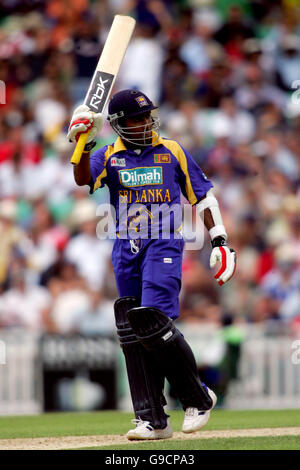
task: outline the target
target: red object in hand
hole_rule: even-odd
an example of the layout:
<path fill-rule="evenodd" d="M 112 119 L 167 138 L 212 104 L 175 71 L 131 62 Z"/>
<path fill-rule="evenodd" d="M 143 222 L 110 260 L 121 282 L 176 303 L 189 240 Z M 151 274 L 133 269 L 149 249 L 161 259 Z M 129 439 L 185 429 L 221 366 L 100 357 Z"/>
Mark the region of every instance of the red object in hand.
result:
<path fill-rule="evenodd" d="M 81 134 L 89 132 L 89 131 L 93 125 L 93 124 L 89 119 L 85 118 L 78 118 L 71 124 L 70 128 L 77 126 L 81 124 L 83 124 L 88 127 L 87 128 L 85 131 L 78 132 L 75 137 L 77 142 Z"/>
<path fill-rule="evenodd" d="M 236 268 L 236 252 L 232 249 L 223 246 L 219 246 L 214 248 L 212 255 L 213 255 L 215 250 L 219 250 L 221 257 L 215 254 L 215 261 L 217 260 L 221 262 L 221 267 L 214 277 L 217 281 L 220 286 L 229 280 L 234 275 Z M 210 262 L 211 268 L 216 264 Z M 223 273 L 225 277 L 222 280 Z"/>

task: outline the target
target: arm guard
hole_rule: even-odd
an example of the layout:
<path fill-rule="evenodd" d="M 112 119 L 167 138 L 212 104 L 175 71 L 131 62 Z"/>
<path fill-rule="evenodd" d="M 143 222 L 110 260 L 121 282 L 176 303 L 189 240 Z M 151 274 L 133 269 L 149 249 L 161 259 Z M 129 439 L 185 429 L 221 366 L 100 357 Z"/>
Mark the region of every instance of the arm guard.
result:
<path fill-rule="evenodd" d="M 209 190 L 205 197 L 196 205 L 198 213 L 203 221 L 204 217 L 204 213 L 205 209 L 209 209 L 213 220 L 215 225 L 209 230 L 209 234 L 212 241 L 215 237 L 223 237 L 227 241 L 227 234 L 223 223 L 221 214 L 219 209 L 219 205 L 217 200 L 215 196 L 213 195 L 212 190 Z"/>

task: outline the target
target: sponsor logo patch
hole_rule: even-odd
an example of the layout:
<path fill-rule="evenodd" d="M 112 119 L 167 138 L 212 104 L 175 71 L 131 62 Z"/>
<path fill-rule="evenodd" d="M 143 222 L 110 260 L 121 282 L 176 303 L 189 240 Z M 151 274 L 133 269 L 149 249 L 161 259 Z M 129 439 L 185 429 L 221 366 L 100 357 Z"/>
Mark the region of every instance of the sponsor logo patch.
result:
<path fill-rule="evenodd" d="M 171 161 L 171 155 L 169 154 L 154 154 L 154 163 L 170 163 Z"/>
<path fill-rule="evenodd" d="M 123 186 L 128 187 L 133 187 L 149 185 L 158 185 L 163 184 L 162 167 L 141 167 L 139 168 L 129 169 L 123 170 L 119 170 L 119 174 L 120 182 Z"/>
<path fill-rule="evenodd" d="M 93 81 L 89 90 L 87 98 L 85 99 L 85 103 L 89 108 L 95 112 L 100 113 L 103 111 L 103 108 L 109 93 L 114 77 L 114 75 L 104 72 L 97 71 L 94 77 L 93 76 Z"/>
<path fill-rule="evenodd" d="M 126 163 L 125 158 L 121 158 L 113 157 L 111 159 L 111 166 L 115 166 L 124 167 L 126 166 Z"/>
<path fill-rule="evenodd" d="M 171 264 L 172 262 L 172 258 L 163 258 L 163 262 L 166 263 L 167 263 Z"/>
<path fill-rule="evenodd" d="M 135 98 L 138 103 L 140 107 L 147 106 L 148 104 L 148 103 L 144 96 L 141 95 L 139 96 L 136 98 Z"/>
<path fill-rule="evenodd" d="M 172 330 L 171 332 L 170 330 L 169 332 L 165 334 L 162 338 L 164 341 L 167 341 L 173 334 Z"/>

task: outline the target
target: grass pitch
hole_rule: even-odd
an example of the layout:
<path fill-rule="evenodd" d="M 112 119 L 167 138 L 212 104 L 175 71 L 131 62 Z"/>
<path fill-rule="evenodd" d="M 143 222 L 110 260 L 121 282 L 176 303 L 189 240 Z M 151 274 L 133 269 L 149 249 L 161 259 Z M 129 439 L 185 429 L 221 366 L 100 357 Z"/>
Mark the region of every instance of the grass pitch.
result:
<path fill-rule="evenodd" d="M 124 435 L 132 425 L 130 421 L 133 417 L 133 413 L 126 413 L 115 411 L 102 411 L 104 412 L 80 413 L 49 413 L 36 416 L 0 417 L 0 439 L 35 438 L 74 436 Z M 186 434 L 184 440 L 173 438 L 168 440 L 131 443 L 119 445 L 96 447 L 88 447 L 89 449 L 142 450 L 244 450 L 248 449 L 259 450 L 265 449 L 274 450 L 300 450 L 300 436 L 288 436 L 230 437 L 201 439 L 201 431 L 191 439 Z M 246 411 L 218 410 L 212 412 L 209 423 L 203 428 L 204 432 L 222 430 L 226 431 L 264 428 L 284 428 L 300 426 L 300 409 L 292 410 L 256 410 Z M 170 411 L 170 415 L 174 432 L 180 432 L 183 417 L 183 411 Z M 83 444 L 82 449 L 88 449 Z"/>
<path fill-rule="evenodd" d="M 148 450 L 152 451 L 167 450 L 175 450 L 173 451 L 184 450 L 200 451 L 209 450 L 300 450 L 299 436 L 281 436 L 279 437 L 232 438 L 221 439 L 223 438 L 201 440 L 201 438 L 189 441 L 174 440 L 162 443 L 163 442 L 158 442 L 133 444 L 130 448 L 130 450 Z M 112 446 L 81 448 L 81 450 L 128 450 L 128 445 L 121 445 L 117 446 Z"/>

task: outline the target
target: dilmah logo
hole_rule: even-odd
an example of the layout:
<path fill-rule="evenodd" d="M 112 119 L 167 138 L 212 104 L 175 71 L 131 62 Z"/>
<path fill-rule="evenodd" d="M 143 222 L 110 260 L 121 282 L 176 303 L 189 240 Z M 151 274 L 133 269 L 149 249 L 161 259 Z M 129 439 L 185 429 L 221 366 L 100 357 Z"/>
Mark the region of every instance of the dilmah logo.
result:
<path fill-rule="evenodd" d="M 148 185 L 159 185 L 163 184 L 162 171 L 162 167 L 142 167 L 140 168 L 136 168 L 125 170 L 119 170 L 119 175 L 121 184 L 126 187 L 134 187 Z"/>

